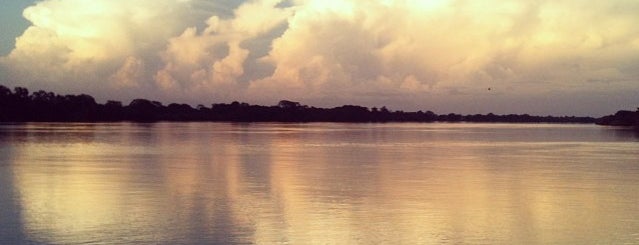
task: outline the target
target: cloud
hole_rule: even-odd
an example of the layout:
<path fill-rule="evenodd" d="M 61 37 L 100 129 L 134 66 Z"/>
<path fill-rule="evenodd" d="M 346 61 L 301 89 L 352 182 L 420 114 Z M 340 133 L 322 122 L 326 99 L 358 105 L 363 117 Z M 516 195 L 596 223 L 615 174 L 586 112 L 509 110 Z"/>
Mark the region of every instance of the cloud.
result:
<path fill-rule="evenodd" d="M 541 93 L 559 89 L 581 89 L 588 78 L 603 77 L 617 81 L 636 82 L 639 78 L 628 69 L 623 70 L 625 66 L 637 67 L 638 50 L 634 44 L 639 30 L 634 24 L 639 18 L 629 12 L 618 12 L 620 6 L 636 8 L 637 4 L 626 1 L 599 3 L 586 10 L 581 9 L 579 1 L 491 1 L 487 2 L 455 1 L 305 1 L 305 6 L 319 6 L 303 8 L 289 21 L 289 29 L 276 41 L 268 59 L 277 68 L 273 76 L 251 84 L 256 93 L 276 84 L 275 88 L 288 88 L 300 98 L 311 96 L 335 96 L 346 89 L 349 98 L 361 94 L 368 94 L 373 90 L 388 90 L 405 93 L 442 94 L 447 87 L 457 87 L 468 90 L 477 85 L 482 92 L 488 86 L 504 87 L 518 94 Z"/>
<path fill-rule="evenodd" d="M 145 62 L 154 58 L 154 53 L 165 46 L 166 40 L 182 31 L 188 26 L 198 22 L 201 17 L 191 13 L 190 2 L 169 0 L 142 0 L 138 1 L 108 0 L 87 1 L 77 0 L 41 1 L 24 11 L 24 17 L 33 24 L 17 39 L 15 50 L 1 60 L 3 68 L 12 72 L 9 78 L 17 83 L 32 83 L 36 86 L 64 88 L 89 86 L 106 88 L 112 85 L 107 82 L 130 84 L 134 81 L 114 81 L 118 78 L 131 79 L 123 69 L 132 69 L 135 64 L 144 64 L 145 68 L 153 69 L 152 62 Z"/>
<path fill-rule="evenodd" d="M 452 0 L 292 0 L 213 1 L 201 0 L 142 0 L 133 2 L 121 0 L 45 0 L 25 10 L 24 15 L 32 24 L 17 41 L 16 49 L 0 60 L 0 79 L 17 84 L 33 83 L 35 87 L 75 91 L 90 88 L 106 96 L 115 94 L 192 102 L 243 100 L 260 103 L 270 103 L 285 98 L 322 104 L 353 103 L 451 107 L 457 101 L 480 101 L 496 103 L 485 97 L 486 87 L 493 87 L 502 97 L 498 101 L 539 98 L 545 95 L 613 93 L 617 91 L 639 90 L 639 18 L 639 3 L 631 0 L 618 0 L 584 4 L 576 0 L 560 1 L 490 0 L 481 2 Z"/>
<path fill-rule="evenodd" d="M 125 59 L 124 63 L 120 69 L 118 70 L 111 76 L 110 81 L 114 83 L 114 85 L 118 87 L 129 88 L 136 88 L 140 86 L 139 81 L 143 80 L 145 75 L 145 65 L 144 61 L 138 58 L 130 56 Z"/>
<path fill-rule="evenodd" d="M 243 98 L 246 85 L 238 79 L 244 75 L 245 67 L 250 50 L 241 44 L 268 33 L 284 23 L 291 14 L 291 10 L 277 7 L 280 1 L 276 0 L 264 0 L 245 3 L 237 8 L 234 12 L 234 17 L 230 19 L 221 19 L 217 16 L 210 17 L 204 30 L 200 32 L 194 27 L 188 28 L 180 35 L 170 39 L 166 50 L 162 51 L 162 59 L 165 65 L 155 76 L 155 80 L 165 96 L 189 97 L 194 95 L 199 98 L 230 99 Z"/>

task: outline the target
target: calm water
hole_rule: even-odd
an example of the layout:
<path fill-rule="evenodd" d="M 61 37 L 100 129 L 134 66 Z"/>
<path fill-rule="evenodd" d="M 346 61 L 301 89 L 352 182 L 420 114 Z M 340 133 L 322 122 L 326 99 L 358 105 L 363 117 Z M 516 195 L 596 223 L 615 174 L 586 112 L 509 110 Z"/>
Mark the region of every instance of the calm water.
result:
<path fill-rule="evenodd" d="M 639 244 L 639 133 L 591 125 L 423 124 L 265 124 L 175 123 L 141 124 L 123 123 L 119 124 L 36 124 L 0 125 L 0 244 L 252 244 L 286 243 L 291 244 Z"/>

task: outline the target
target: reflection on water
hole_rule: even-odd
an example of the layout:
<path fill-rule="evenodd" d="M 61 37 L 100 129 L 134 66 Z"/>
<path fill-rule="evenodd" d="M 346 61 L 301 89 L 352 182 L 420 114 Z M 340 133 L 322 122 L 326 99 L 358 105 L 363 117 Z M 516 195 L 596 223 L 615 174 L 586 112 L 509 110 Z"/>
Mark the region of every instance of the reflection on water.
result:
<path fill-rule="evenodd" d="M 36 124 L 0 125 L 0 243 L 101 244 L 242 244 L 246 243 L 393 244 L 607 244 L 639 243 L 639 142 L 639 138 L 610 128 L 585 125 L 428 124 L 258 124 L 182 123 L 122 124 Z"/>

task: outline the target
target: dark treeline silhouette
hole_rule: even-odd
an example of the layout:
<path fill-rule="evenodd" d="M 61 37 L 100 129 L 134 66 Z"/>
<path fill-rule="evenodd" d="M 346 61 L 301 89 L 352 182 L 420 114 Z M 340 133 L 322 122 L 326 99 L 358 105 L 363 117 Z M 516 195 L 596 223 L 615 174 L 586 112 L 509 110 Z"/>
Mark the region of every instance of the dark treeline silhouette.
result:
<path fill-rule="evenodd" d="M 159 102 L 142 99 L 136 99 L 126 106 L 118 101 L 108 101 L 103 104 L 97 103 L 93 97 L 85 94 L 77 95 L 58 95 L 51 92 L 39 91 L 30 94 L 26 88 L 16 87 L 13 91 L 4 86 L 0 85 L 0 122 L 104 122 L 127 121 L 152 122 L 161 121 L 220 121 L 243 122 L 437 122 L 505 122 L 522 123 L 526 122 L 543 123 L 593 123 L 596 119 L 589 117 L 564 117 L 520 115 L 496 115 L 492 114 L 482 115 L 470 115 L 450 114 L 438 115 L 430 111 L 405 112 L 388 110 L 386 107 L 370 109 L 362 106 L 348 105 L 332 108 L 322 108 L 310 107 L 293 101 L 283 100 L 276 105 L 272 106 L 251 105 L 246 103 L 235 102 L 228 104 L 213 104 L 209 107 L 201 105 L 194 108 L 187 104 L 179 104 L 173 103 L 166 106 Z"/>
<path fill-rule="evenodd" d="M 639 108 L 636 109 L 638 110 L 634 112 L 632 111 L 622 110 L 613 115 L 605 116 L 596 120 L 596 123 L 600 125 L 617 126 L 634 126 L 639 128 Z"/>

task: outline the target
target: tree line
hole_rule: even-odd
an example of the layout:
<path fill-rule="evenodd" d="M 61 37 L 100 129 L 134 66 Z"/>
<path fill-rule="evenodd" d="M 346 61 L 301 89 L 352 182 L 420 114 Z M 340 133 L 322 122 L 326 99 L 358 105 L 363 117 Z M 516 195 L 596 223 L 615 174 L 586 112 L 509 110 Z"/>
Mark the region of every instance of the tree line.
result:
<path fill-rule="evenodd" d="M 621 110 L 616 113 L 612 115 L 605 116 L 596 120 L 596 123 L 600 125 L 617 126 L 634 126 L 639 128 L 639 108 L 635 111 Z"/>
<path fill-rule="evenodd" d="M 145 99 L 134 99 L 126 106 L 122 102 L 110 100 L 103 104 L 97 103 L 93 97 L 85 94 L 75 95 L 61 95 L 41 90 L 30 94 L 28 89 L 21 87 L 17 87 L 12 90 L 0 84 L 0 122 L 108 122 L 129 121 L 146 122 L 169 121 L 216 121 L 239 122 L 493 122 L 526 123 L 594 123 L 596 118 L 567 116 L 558 117 L 552 116 L 532 116 L 527 114 L 519 115 L 514 114 L 504 115 L 487 114 L 463 115 L 453 113 L 439 115 L 431 111 L 406 112 L 402 111 L 391 111 L 385 107 L 377 108 L 370 108 L 354 105 L 347 105 L 331 108 L 319 108 L 303 105 L 298 102 L 283 100 L 276 105 L 270 106 L 253 105 L 240 102 L 213 104 L 209 107 L 200 104 L 195 108 L 187 104 L 172 103 L 165 105 L 157 101 L 152 101 Z"/>

